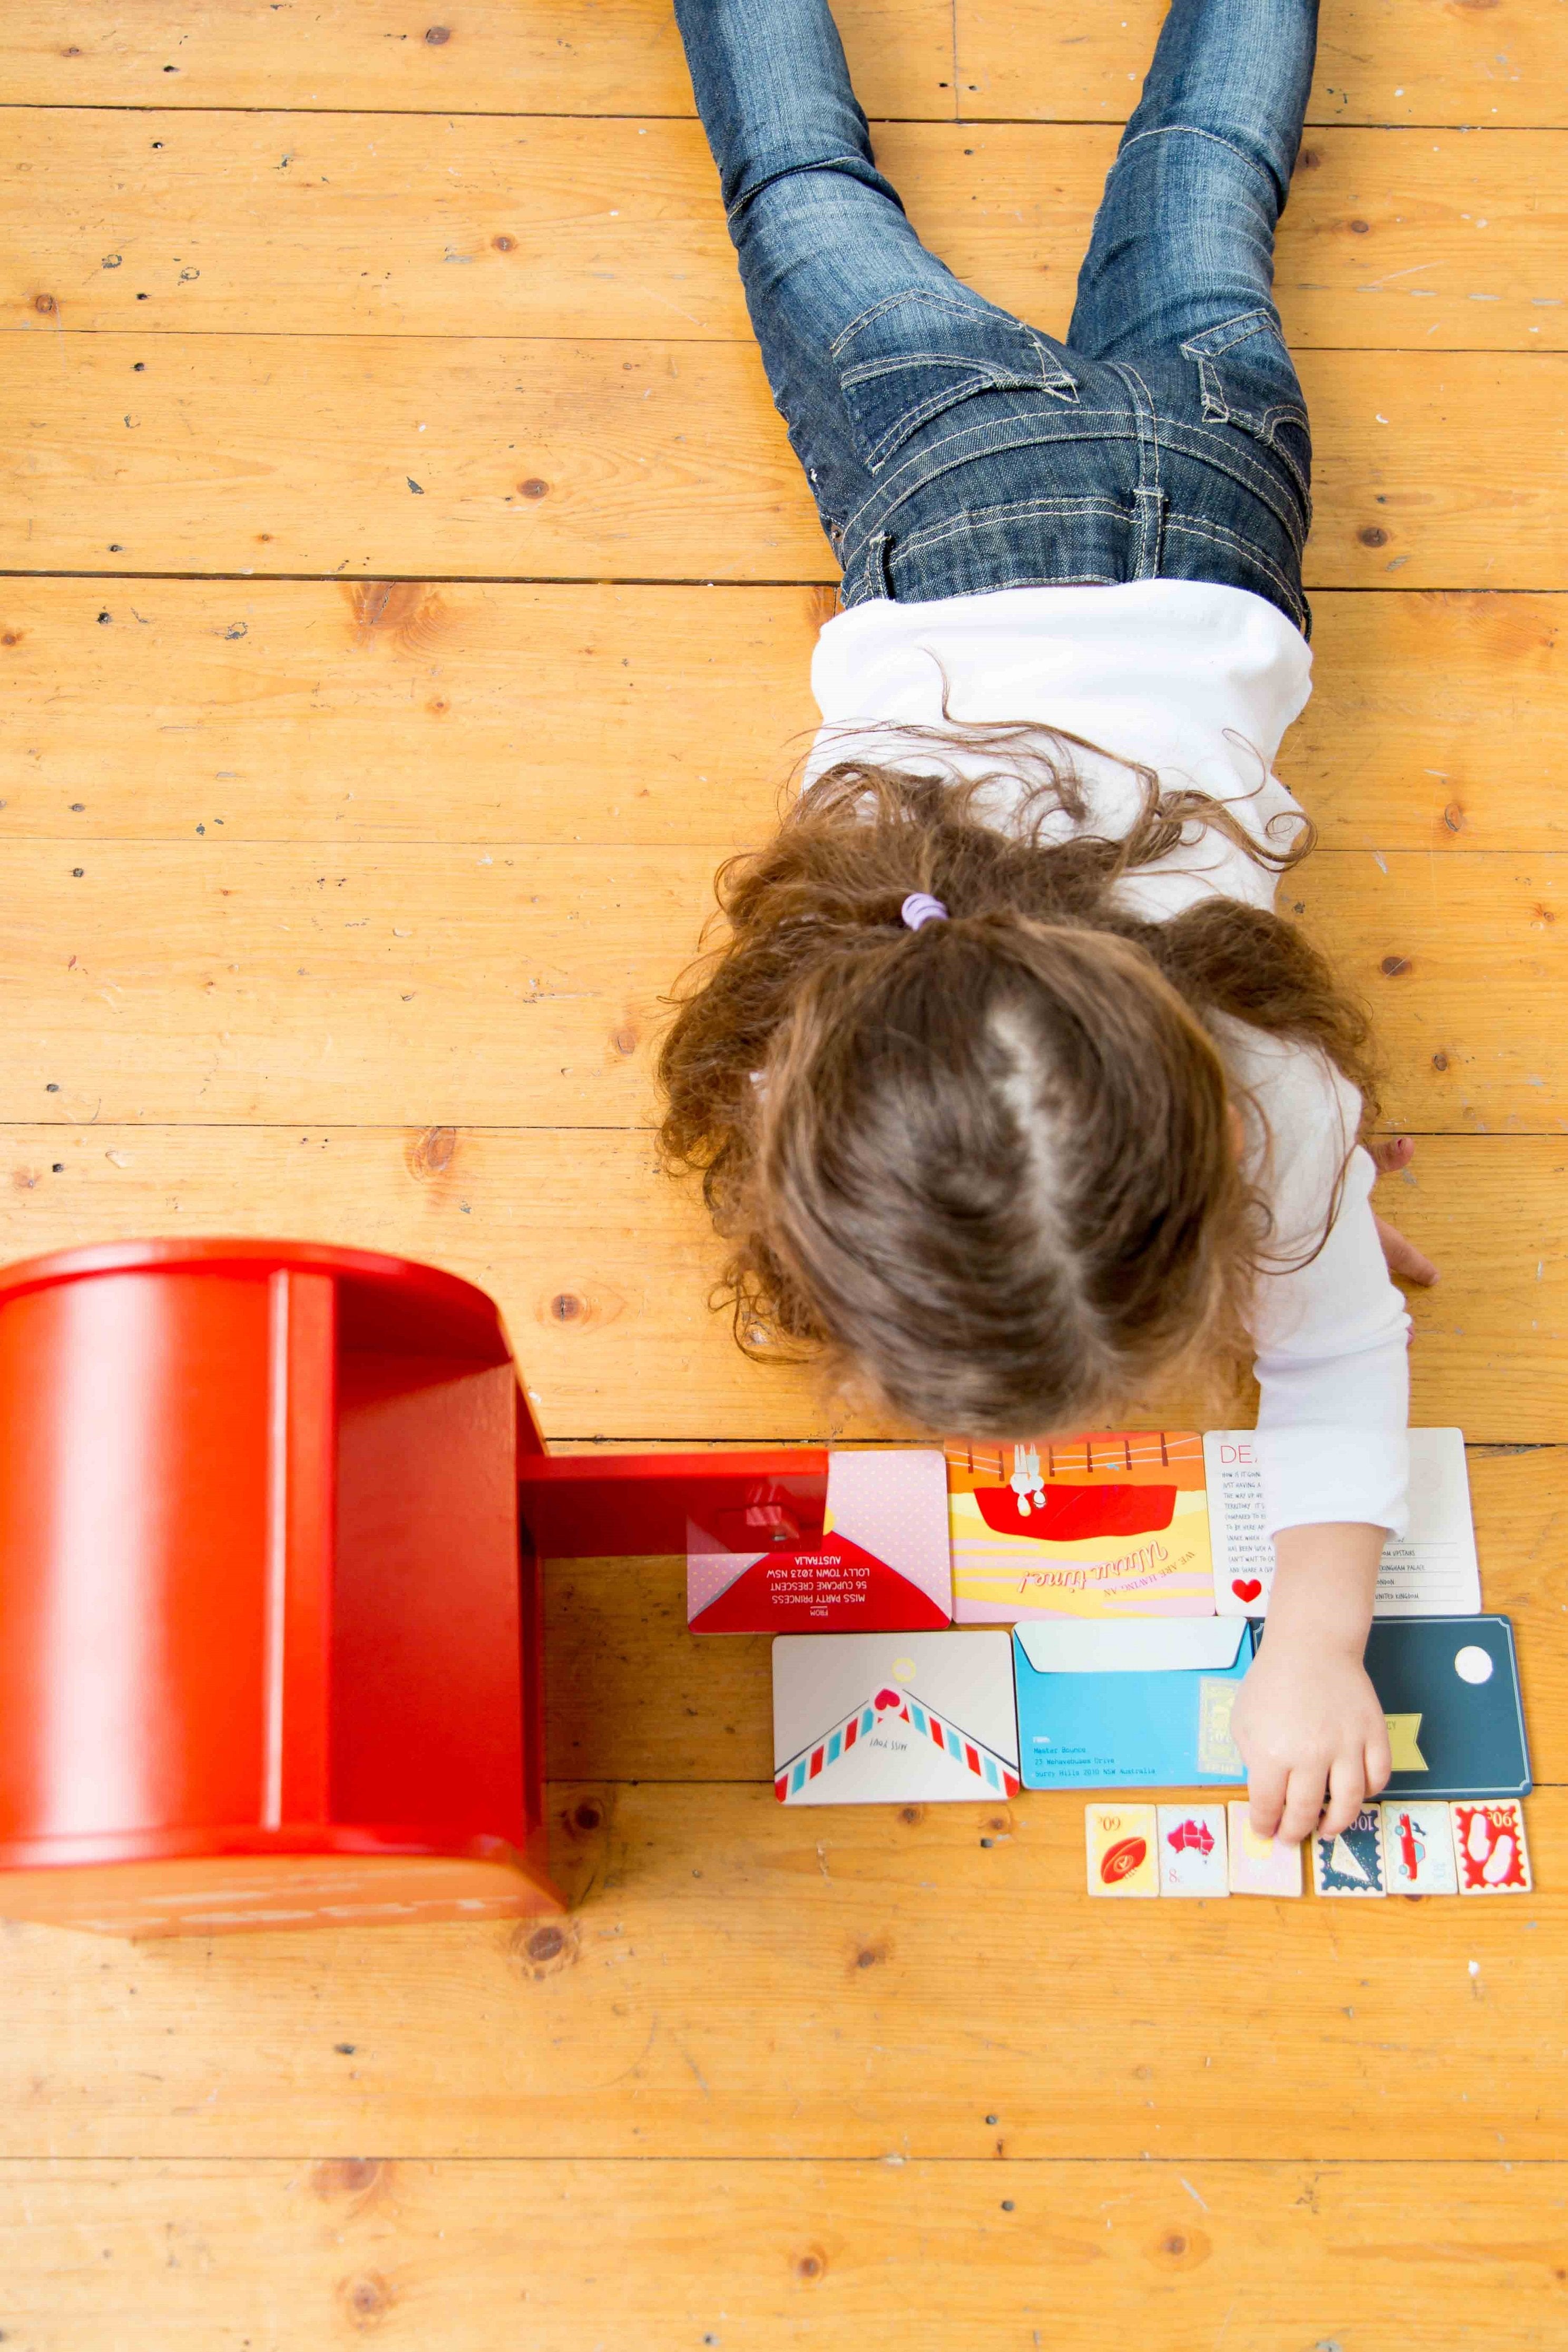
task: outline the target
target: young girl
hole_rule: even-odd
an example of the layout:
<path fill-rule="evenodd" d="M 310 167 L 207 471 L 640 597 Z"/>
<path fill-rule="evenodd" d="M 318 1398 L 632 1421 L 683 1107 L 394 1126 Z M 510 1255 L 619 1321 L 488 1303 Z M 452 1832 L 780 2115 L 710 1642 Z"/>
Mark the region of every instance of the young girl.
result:
<path fill-rule="evenodd" d="M 1407 1316 L 1385 1265 L 1359 1129 L 1375 1112 L 1364 1019 L 1272 902 L 1277 877 L 1309 848 L 1310 825 L 1270 768 L 1311 687 L 1300 559 L 1310 520 L 1308 420 L 1271 295 L 1273 233 L 1298 149 L 1315 46 L 1315 0 L 1175 0 L 1103 197 L 1065 343 L 984 302 L 921 247 L 875 162 L 825 0 L 676 0 L 689 61 L 768 373 L 844 577 L 812 665 L 823 720 L 800 803 L 769 846 L 720 876 L 728 940 L 688 988 L 663 1055 L 668 1155 L 704 1171 L 707 1202 L 729 1240 L 739 1334 L 811 1341 L 883 1408 L 924 1430 L 1015 1441 L 1101 1424 L 1171 1372 L 1228 1363 L 1243 1333 L 1255 1349 L 1266 1508 L 1278 1561 L 1267 1633 L 1233 1717 L 1260 1834 L 1344 1827 L 1390 1770 L 1384 1719 L 1361 1661 L 1384 1535 L 1406 1521 Z M 1432 1270 L 1390 1234 L 1392 1261 L 1419 1280 Z"/>

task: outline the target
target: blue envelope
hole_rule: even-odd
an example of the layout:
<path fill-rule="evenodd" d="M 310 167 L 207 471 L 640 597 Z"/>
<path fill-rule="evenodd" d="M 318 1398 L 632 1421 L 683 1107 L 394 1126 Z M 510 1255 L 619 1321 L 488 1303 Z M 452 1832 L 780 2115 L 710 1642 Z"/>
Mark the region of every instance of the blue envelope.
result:
<path fill-rule="evenodd" d="M 1242 1783 L 1246 1770 L 1228 1732 L 1231 1706 L 1254 1654 L 1257 1631 L 1249 1620 L 1166 1617 L 1120 1620 L 1043 1619 L 1015 1628 L 1013 1654 L 1023 1786 L 1027 1788 L 1150 1788 Z"/>

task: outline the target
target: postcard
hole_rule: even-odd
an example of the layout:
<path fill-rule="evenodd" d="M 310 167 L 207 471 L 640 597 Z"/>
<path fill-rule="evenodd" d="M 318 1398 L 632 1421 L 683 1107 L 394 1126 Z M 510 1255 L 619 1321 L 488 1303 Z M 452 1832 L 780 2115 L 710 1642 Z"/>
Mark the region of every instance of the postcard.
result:
<path fill-rule="evenodd" d="M 1410 1430 L 1410 1527 L 1406 1536 L 1388 1538 L 1380 1566 L 1375 1609 L 1380 1618 L 1479 1612 L 1480 1586 L 1462 1432 L 1452 1427 Z M 1273 1542 L 1264 1532 L 1261 1480 L 1254 1430 L 1209 1432 L 1204 1438 L 1213 1551 L 1215 1606 L 1219 1614 L 1265 1616 L 1274 1571 Z"/>
<path fill-rule="evenodd" d="M 1005 1447 L 947 1445 L 955 1620 L 961 1623 L 1007 1623 L 1057 1617 L 1213 1616 L 1215 1611 L 1202 1439 L 1194 1432 L 1100 1432 L 1068 1441 Z"/>

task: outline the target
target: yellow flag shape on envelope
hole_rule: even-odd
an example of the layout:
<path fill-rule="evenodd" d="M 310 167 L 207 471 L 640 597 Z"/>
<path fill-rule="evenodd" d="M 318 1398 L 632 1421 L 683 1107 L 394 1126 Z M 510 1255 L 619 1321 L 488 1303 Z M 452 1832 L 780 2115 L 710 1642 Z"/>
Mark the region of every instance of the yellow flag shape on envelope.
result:
<path fill-rule="evenodd" d="M 1394 1771 L 1425 1772 L 1429 1769 L 1418 1745 L 1418 1737 L 1422 1717 L 1421 1712 L 1385 1715 Z"/>

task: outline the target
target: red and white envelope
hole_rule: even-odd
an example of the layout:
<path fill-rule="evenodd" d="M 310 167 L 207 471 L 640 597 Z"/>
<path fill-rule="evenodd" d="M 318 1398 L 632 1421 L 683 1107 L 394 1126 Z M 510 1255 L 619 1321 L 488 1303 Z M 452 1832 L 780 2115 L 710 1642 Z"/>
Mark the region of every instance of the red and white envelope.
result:
<path fill-rule="evenodd" d="M 754 1551 L 734 1551 L 693 1522 L 688 1528 L 688 1624 L 694 1633 L 875 1632 L 934 1630 L 948 1626 L 953 1612 L 946 1459 L 935 1450 L 867 1450 L 830 1454 L 822 1532 Z"/>

